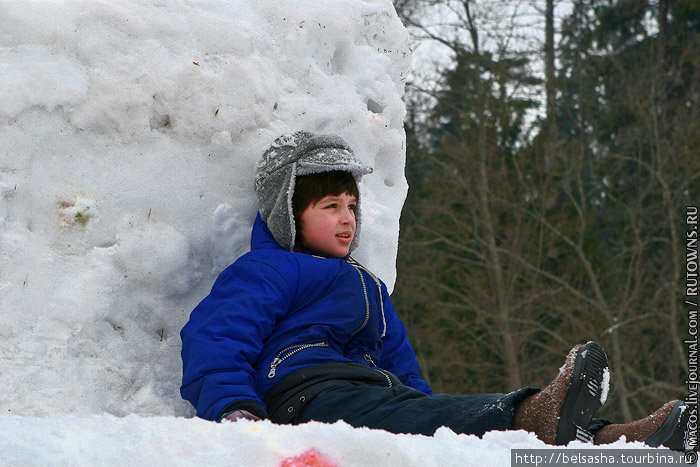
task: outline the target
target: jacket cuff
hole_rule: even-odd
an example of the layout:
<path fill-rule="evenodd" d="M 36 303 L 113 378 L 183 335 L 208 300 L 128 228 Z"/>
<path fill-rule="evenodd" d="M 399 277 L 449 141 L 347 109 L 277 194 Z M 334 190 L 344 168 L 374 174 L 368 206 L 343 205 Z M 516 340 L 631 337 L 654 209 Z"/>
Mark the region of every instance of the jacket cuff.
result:
<path fill-rule="evenodd" d="M 255 400 L 249 399 L 240 399 L 242 400 L 237 400 L 225 407 L 217 419 L 218 423 L 227 415 L 236 410 L 245 410 L 263 419 L 269 418 L 266 409 L 263 404 Z"/>

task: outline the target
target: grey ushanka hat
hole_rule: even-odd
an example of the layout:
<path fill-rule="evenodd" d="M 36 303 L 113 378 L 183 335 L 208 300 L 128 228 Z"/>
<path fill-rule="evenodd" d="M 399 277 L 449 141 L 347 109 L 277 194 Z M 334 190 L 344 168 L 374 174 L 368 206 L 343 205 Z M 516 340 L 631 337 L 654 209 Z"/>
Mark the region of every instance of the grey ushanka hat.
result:
<path fill-rule="evenodd" d="M 372 172 L 372 168 L 363 164 L 355 158 L 348 144 L 336 135 L 317 135 L 303 130 L 292 134 L 286 134 L 279 137 L 266 149 L 257 165 L 254 182 L 260 213 L 278 244 L 284 249 L 293 250 L 296 234 L 292 205 L 296 177 L 306 175 L 337 170 L 350 172 L 358 184 L 363 176 Z M 349 249 L 353 250 L 357 245 L 360 227 L 360 213 L 359 204 L 356 213 L 356 232 Z"/>

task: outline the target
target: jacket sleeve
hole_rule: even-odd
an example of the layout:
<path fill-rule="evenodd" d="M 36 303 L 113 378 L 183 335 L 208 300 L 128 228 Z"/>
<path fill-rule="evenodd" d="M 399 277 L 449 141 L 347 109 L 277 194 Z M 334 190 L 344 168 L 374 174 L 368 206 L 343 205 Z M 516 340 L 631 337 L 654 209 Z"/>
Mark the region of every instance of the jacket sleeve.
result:
<path fill-rule="evenodd" d="M 182 397 L 193 404 L 199 417 L 217 421 L 224 412 L 237 408 L 243 408 L 263 418 L 267 416 L 265 405 L 256 393 L 256 372 L 255 365 L 264 343 L 273 330 L 276 320 L 288 312 L 293 299 L 293 286 L 277 270 L 262 262 L 240 259 L 219 276 L 210 293 L 193 311 L 188 322 L 181 331 L 182 345 L 183 377 L 181 392 Z"/>
<path fill-rule="evenodd" d="M 427 394 L 432 394 L 432 391 L 427 383 L 421 378 L 418 363 L 413 349 L 408 340 L 406 330 L 404 325 L 396 313 L 385 285 L 382 282 L 382 290 L 386 323 L 387 328 L 383 343 L 383 353 L 378 365 L 396 375 L 402 383 Z"/>

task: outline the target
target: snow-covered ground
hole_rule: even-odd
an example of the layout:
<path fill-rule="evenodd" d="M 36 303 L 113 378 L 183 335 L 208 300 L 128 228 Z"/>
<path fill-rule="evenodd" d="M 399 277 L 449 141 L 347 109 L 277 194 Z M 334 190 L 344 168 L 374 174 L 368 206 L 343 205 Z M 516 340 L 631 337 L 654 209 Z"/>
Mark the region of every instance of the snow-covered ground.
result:
<path fill-rule="evenodd" d="M 9 0 L 0 3 L 0 316 L 0 465 L 280 465 L 314 447 L 338 465 L 507 465 L 510 447 L 543 446 L 526 432 L 487 434 L 483 440 L 442 430 L 434 437 L 399 436 L 373 430 L 354 430 L 343 424 L 282 427 L 264 423 L 215 424 L 191 418 L 194 410 L 178 396 L 181 371 L 179 332 L 192 308 L 205 296 L 219 272 L 248 249 L 249 233 L 256 210 L 252 189 L 253 167 L 263 148 L 281 133 L 301 129 L 342 135 L 375 172 L 363 180 L 363 243 L 355 256 L 391 285 L 394 281 L 399 216 L 407 188 L 404 176 L 403 87 L 411 59 L 407 35 L 388 0 L 171 1 Z"/>
<path fill-rule="evenodd" d="M 355 429 L 341 422 L 331 425 L 313 423 L 292 427 L 263 422 L 212 423 L 203 420 L 168 417 L 146 417 L 131 415 L 122 418 L 107 415 L 84 417 L 66 416 L 43 418 L 0 416 L 0 433 L 13 433 L 9 440 L 0 438 L 0 465 L 64 466 L 69 465 L 93 466 L 108 465 L 141 466 L 151 465 L 176 466 L 185 465 L 278 466 L 311 450 L 321 454 L 326 462 L 299 462 L 298 466 L 309 465 L 346 467 L 391 466 L 510 466 L 510 448 L 545 447 L 534 436 L 525 432 L 489 432 L 482 440 L 473 436 L 457 435 L 448 429 L 440 429 L 434 436 L 396 435 L 379 430 Z"/>

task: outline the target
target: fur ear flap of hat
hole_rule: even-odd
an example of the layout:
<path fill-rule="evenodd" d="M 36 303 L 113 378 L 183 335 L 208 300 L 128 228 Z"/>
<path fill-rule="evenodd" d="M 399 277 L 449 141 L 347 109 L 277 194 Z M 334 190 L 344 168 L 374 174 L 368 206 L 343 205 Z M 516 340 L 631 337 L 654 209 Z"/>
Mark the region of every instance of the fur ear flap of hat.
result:
<path fill-rule="evenodd" d="M 291 134 L 286 134 L 279 137 L 266 149 L 257 165 L 254 182 L 260 213 L 278 244 L 283 248 L 292 251 L 296 237 L 296 231 L 292 207 L 292 203 L 296 178 L 300 176 L 337 170 L 350 172 L 358 184 L 363 176 L 372 172 L 372 168 L 361 163 L 354 155 L 347 143 L 336 135 L 318 135 L 304 130 Z M 360 208 L 359 203 L 356 213 L 356 233 L 350 246 L 351 252 L 357 245 L 360 228 Z"/>

